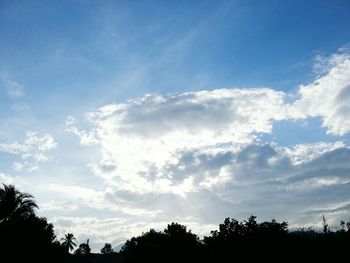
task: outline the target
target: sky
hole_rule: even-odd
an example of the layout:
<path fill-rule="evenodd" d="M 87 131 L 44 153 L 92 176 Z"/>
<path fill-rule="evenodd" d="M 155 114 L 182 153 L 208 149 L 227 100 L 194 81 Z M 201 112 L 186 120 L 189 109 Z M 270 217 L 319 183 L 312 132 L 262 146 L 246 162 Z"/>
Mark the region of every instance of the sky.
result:
<path fill-rule="evenodd" d="M 145 1 L 0 1 L 0 183 L 14 184 L 21 190 L 33 194 L 40 208 L 37 212 L 54 224 L 57 238 L 71 231 L 80 243 L 89 238 L 93 251 L 98 251 L 107 241 L 115 246 L 134 236 L 153 228 L 162 230 L 170 222 L 183 223 L 199 235 L 206 235 L 227 217 L 243 220 L 254 214 L 261 220 L 287 220 L 291 228 L 306 226 L 320 227 L 323 214 L 335 230 L 341 219 L 348 222 L 350 215 L 350 1 Z"/>

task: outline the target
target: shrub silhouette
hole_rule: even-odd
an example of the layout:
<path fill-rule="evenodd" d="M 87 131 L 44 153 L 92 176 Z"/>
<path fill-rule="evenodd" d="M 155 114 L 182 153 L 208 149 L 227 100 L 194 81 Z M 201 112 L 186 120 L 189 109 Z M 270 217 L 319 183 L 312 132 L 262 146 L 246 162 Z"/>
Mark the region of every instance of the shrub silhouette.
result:
<path fill-rule="evenodd" d="M 110 243 L 105 243 L 104 247 L 100 250 L 102 254 L 109 254 L 114 253 L 114 249 L 113 251 L 112 247 Z"/>
<path fill-rule="evenodd" d="M 89 255 L 91 251 L 90 247 L 89 246 L 88 242 L 86 243 L 81 243 L 77 249 L 75 250 L 74 254 L 77 255 Z"/>

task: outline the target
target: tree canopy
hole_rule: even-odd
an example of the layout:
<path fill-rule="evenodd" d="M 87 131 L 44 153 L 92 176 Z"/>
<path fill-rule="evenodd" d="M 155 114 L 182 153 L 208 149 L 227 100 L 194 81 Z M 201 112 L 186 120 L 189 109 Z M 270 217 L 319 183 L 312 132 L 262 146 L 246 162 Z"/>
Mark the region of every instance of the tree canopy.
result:
<path fill-rule="evenodd" d="M 34 214 L 34 209 L 38 207 L 34 200 L 33 196 L 27 193 L 23 193 L 19 191 L 12 185 L 7 185 L 3 184 L 3 188 L 0 189 L 0 222 L 8 220 L 13 220 L 27 217 Z"/>

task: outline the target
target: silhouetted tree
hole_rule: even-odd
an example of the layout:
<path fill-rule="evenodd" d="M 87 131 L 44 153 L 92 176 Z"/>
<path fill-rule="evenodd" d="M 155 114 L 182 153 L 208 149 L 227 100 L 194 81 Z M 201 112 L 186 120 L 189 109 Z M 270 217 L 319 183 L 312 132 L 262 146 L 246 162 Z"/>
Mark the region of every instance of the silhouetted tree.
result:
<path fill-rule="evenodd" d="M 89 245 L 88 242 L 86 243 L 81 243 L 77 249 L 75 250 L 74 254 L 77 255 L 86 255 L 90 254 L 91 250 Z"/>
<path fill-rule="evenodd" d="M 181 242 L 185 242 L 186 244 L 191 243 L 197 243 L 199 239 L 198 238 L 195 234 L 191 233 L 191 230 L 187 231 L 187 227 L 183 225 L 176 223 L 172 222 L 174 223 L 169 224 L 165 230 L 164 228 L 164 233 L 169 236 L 170 239 L 172 240 L 176 240 Z"/>
<path fill-rule="evenodd" d="M 253 235 L 257 233 L 259 226 L 258 222 L 256 220 L 256 216 L 251 215 L 248 219 L 244 221 L 245 234 L 248 235 Z"/>
<path fill-rule="evenodd" d="M 63 251 L 59 243 L 55 241 L 55 236 L 52 224 L 47 222 L 46 218 L 37 217 L 34 212 L 34 209 L 38 207 L 34 200 L 33 196 L 27 193 L 23 193 L 19 191 L 12 185 L 4 185 L 0 190 L 0 251 L 1 256 L 11 262 L 23 262 L 18 260 L 20 260 L 24 255 L 27 262 L 61 262 L 63 259 Z"/>
<path fill-rule="evenodd" d="M 287 233 L 288 231 L 288 223 L 283 221 L 282 223 L 279 223 L 274 219 L 273 218 L 271 222 L 264 222 L 259 224 L 259 231 L 271 236 L 272 235 L 276 236 L 277 235 L 282 235 Z"/>
<path fill-rule="evenodd" d="M 341 232 L 345 232 L 345 223 L 342 219 L 341 221 L 340 224 L 341 229 L 340 230 Z"/>
<path fill-rule="evenodd" d="M 121 254 L 125 256 L 127 262 L 192 262 L 200 255 L 199 251 L 201 247 L 201 244 L 198 237 L 194 234 L 187 230 L 186 226 L 176 223 L 170 223 L 163 232 L 152 229 L 148 232 L 142 234 L 141 236 L 132 238 L 125 243 L 121 250 Z"/>
<path fill-rule="evenodd" d="M 349 233 L 350 231 L 350 222 L 349 220 L 346 224 L 347 230 Z"/>
<path fill-rule="evenodd" d="M 305 226 L 301 228 L 301 231 L 305 237 L 306 235 L 308 236 L 313 235 L 315 233 L 314 229 L 310 226 Z"/>
<path fill-rule="evenodd" d="M 0 189 L 0 222 L 6 221 L 18 218 L 27 217 L 34 214 L 34 208 L 39 208 L 33 199 L 33 196 L 27 193 L 23 193 L 19 191 L 12 185 L 7 185 L 3 184 L 3 188 Z"/>
<path fill-rule="evenodd" d="M 89 240 L 85 243 L 80 244 L 73 255 L 69 254 L 76 244 L 73 234 L 67 233 L 60 244 L 55 238 L 53 225 L 47 222 L 46 218 L 37 217 L 33 210 L 37 207 L 31 195 L 19 192 L 14 186 L 3 185 L 0 191 L 0 260 L 8 262 L 22 262 L 23 254 L 27 262 L 64 262 L 68 263 L 97 262 L 121 262 L 125 263 L 132 262 L 166 262 L 170 263 L 181 262 L 229 262 L 241 258 L 245 261 L 255 260 L 257 255 L 260 261 L 279 262 L 300 260 L 340 262 L 344 254 L 333 252 L 347 251 L 350 240 L 350 222 L 340 221 L 341 230 L 335 232 L 331 231 L 325 217 L 322 216 L 322 229 L 314 230 L 310 227 L 305 227 L 299 230 L 289 232 L 287 222 L 278 222 L 274 219 L 259 223 L 254 215 L 242 222 L 227 217 L 215 231 L 201 240 L 185 226 L 174 222 L 170 224 L 162 231 L 152 229 L 138 237 L 134 237 L 126 242 L 119 253 L 113 253 L 112 245 L 107 242 L 101 250 L 101 254 L 90 254 Z"/>
<path fill-rule="evenodd" d="M 64 238 L 61 239 L 62 243 L 62 245 L 65 249 L 67 254 L 71 250 L 73 250 L 76 245 L 75 241 L 76 239 L 72 233 L 67 233 Z"/>
<path fill-rule="evenodd" d="M 114 249 L 113 251 L 112 247 L 110 243 L 105 243 L 104 247 L 100 250 L 102 254 L 109 254 L 114 253 Z"/>
<path fill-rule="evenodd" d="M 324 234 L 328 234 L 330 231 L 329 226 L 326 219 L 324 215 L 322 215 L 322 222 L 323 230 Z"/>

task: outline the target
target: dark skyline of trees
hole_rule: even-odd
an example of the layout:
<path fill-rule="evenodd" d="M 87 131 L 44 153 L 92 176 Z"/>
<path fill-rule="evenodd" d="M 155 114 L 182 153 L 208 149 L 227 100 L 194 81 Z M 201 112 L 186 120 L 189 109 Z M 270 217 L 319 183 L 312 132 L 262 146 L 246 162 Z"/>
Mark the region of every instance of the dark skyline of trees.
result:
<path fill-rule="evenodd" d="M 85 243 L 77 244 L 73 233 L 67 233 L 59 242 L 54 232 L 54 226 L 45 218 L 36 216 L 35 211 L 38 207 L 32 195 L 20 192 L 12 185 L 4 185 L 0 190 L 0 256 L 7 258 L 11 258 L 13 262 L 20 262 L 23 255 L 31 262 L 164 262 L 220 262 L 233 257 L 243 257 L 247 260 L 253 259 L 256 255 L 260 255 L 261 259 L 280 260 L 280 255 L 288 255 L 292 259 L 296 260 L 300 257 L 312 259 L 324 259 L 328 257 L 333 260 L 341 255 L 340 251 L 349 251 L 350 231 L 350 222 L 340 221 L 340 229 L 332 232 L 325 216 L 321 218 L 322 228 L 318 231 L 310 227 L 304 227 L 299 230 L 289 231 L 287 222 L 278 222 L 274 219 L 270 221 L 258 222 L 256 216 L 251 216 L 242 222 L 232 218 L 227 218 L 219 226 L 217 230 L 211 231 L 209 235 L 200 238 L 185 226 L 178 223 L 172 222 L 162 231 L 151 229 L 139 236 L 128 239 L 119 252 L 114 251 L 110 243 L 105 243 L 100 250 L 100 254 L 92 253 L 89 244 L 89 238 Z M 17 253 L 19 248 L 22 253 Z"/>

